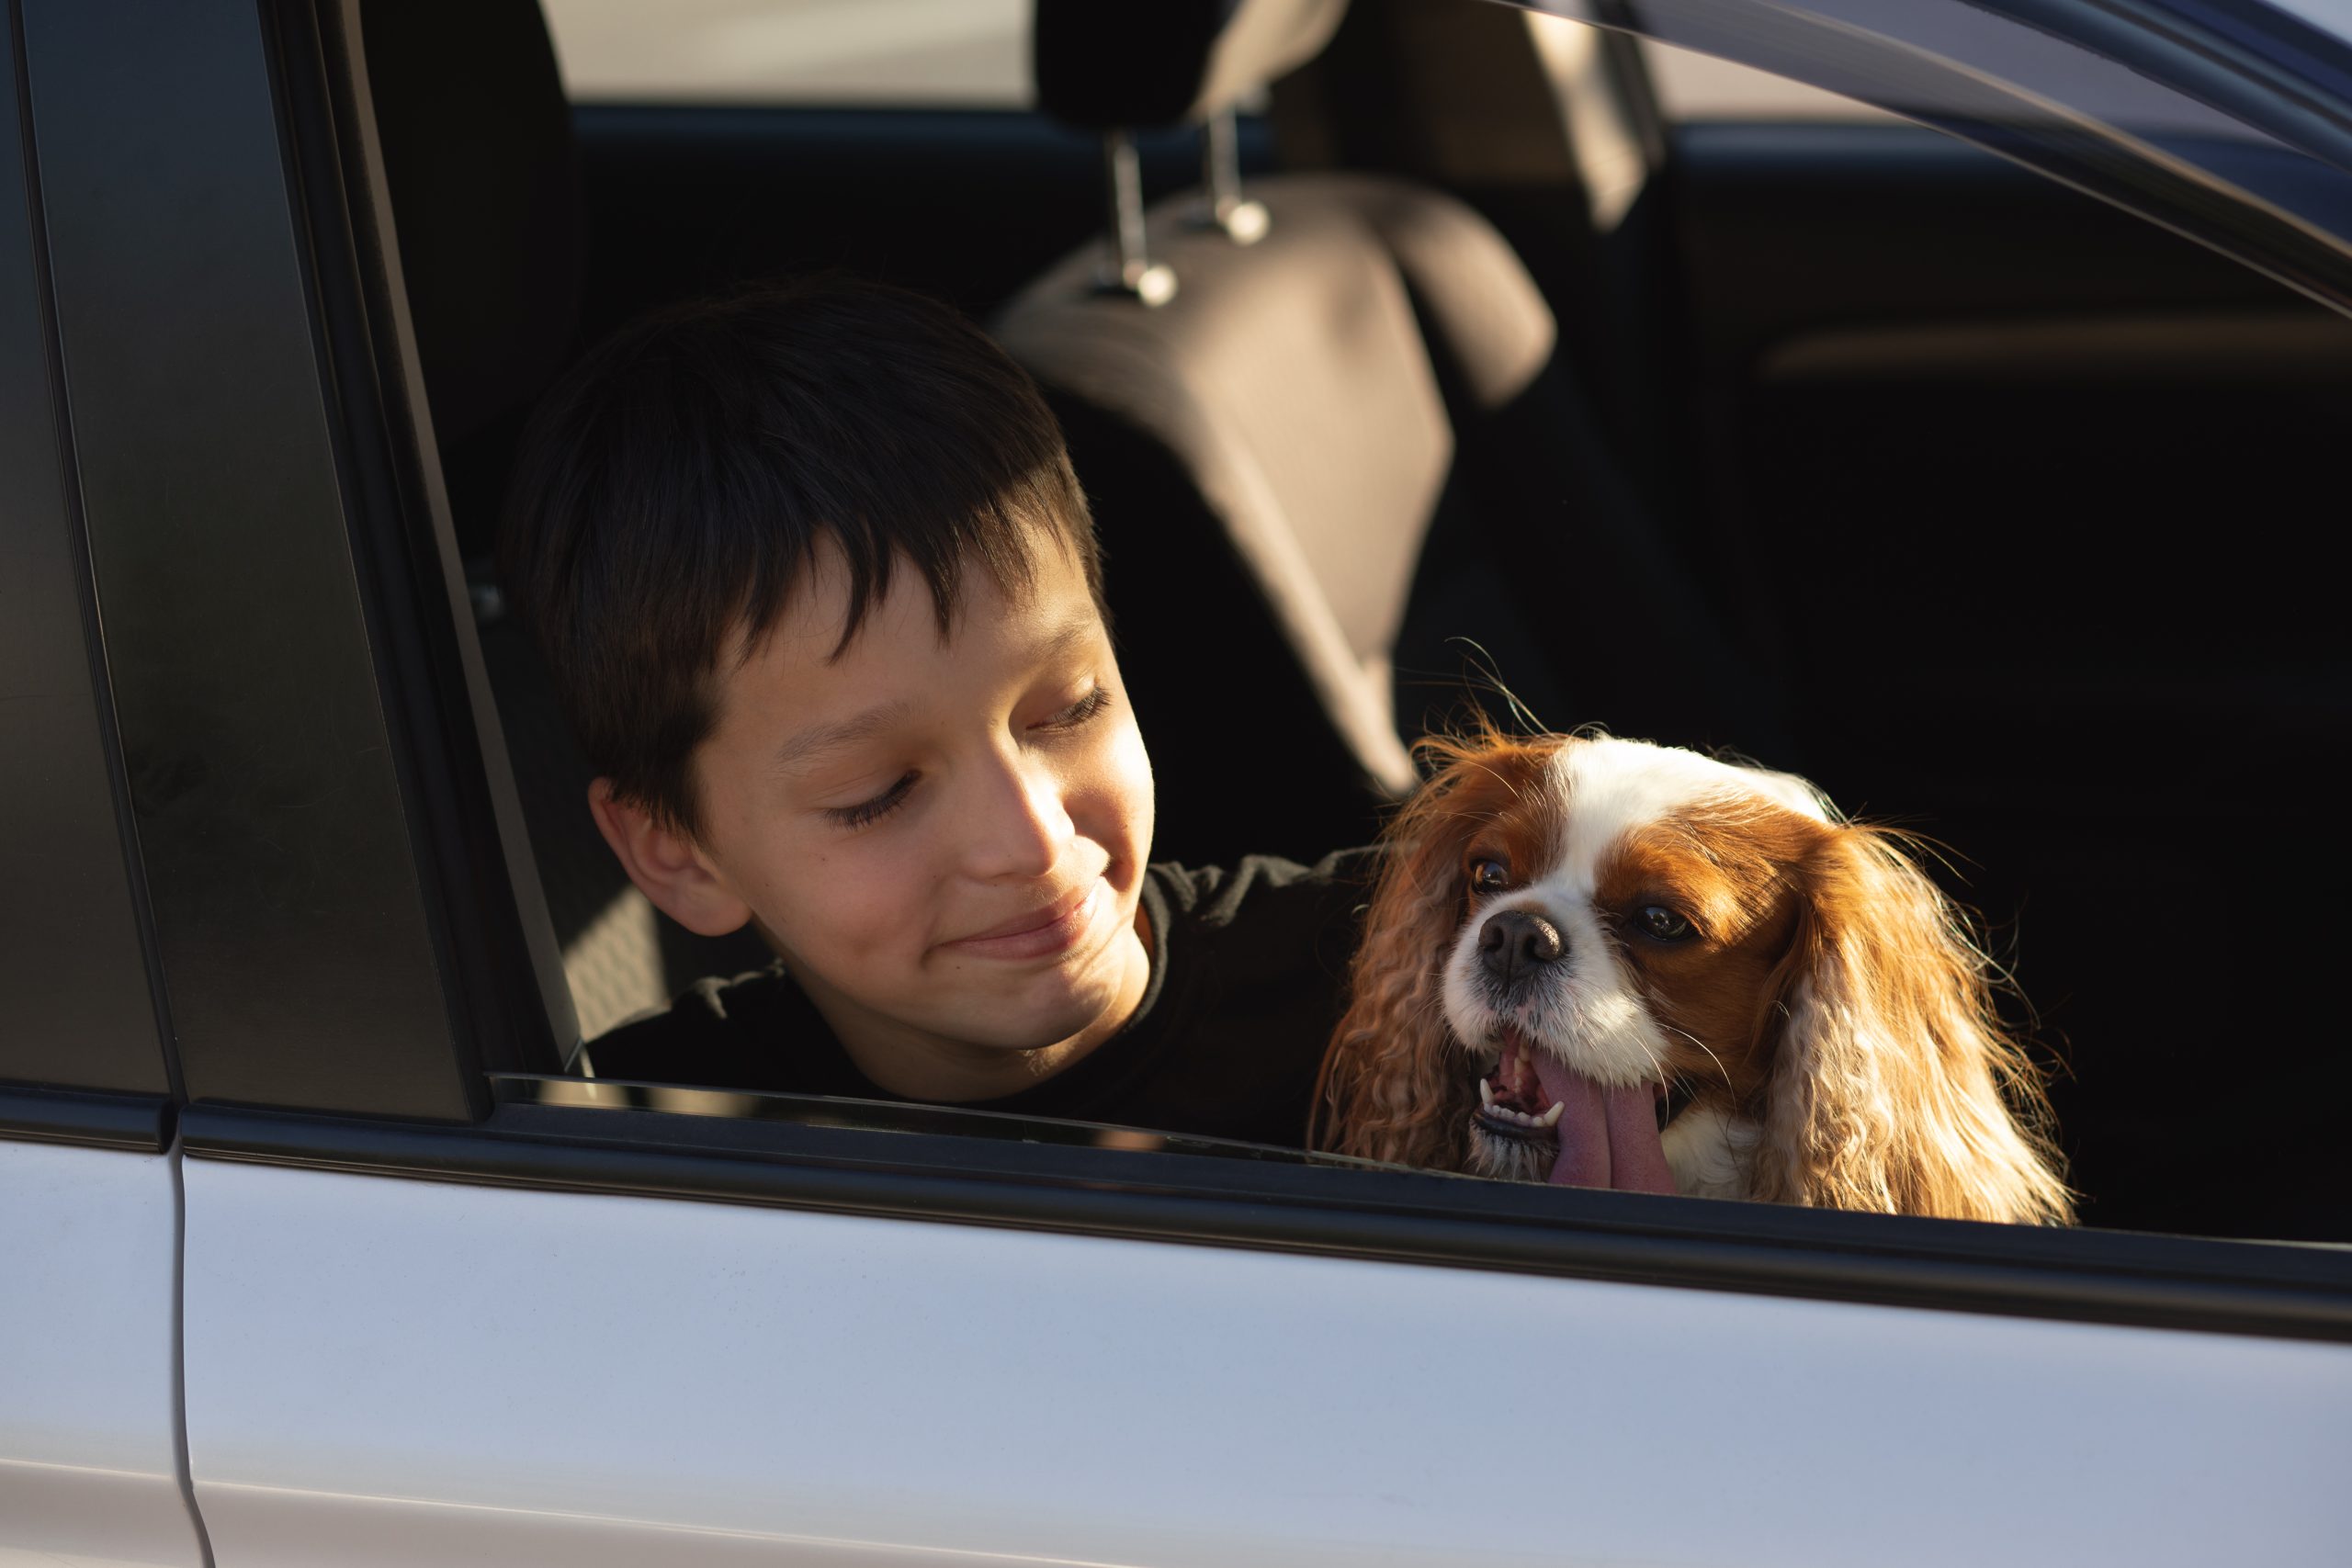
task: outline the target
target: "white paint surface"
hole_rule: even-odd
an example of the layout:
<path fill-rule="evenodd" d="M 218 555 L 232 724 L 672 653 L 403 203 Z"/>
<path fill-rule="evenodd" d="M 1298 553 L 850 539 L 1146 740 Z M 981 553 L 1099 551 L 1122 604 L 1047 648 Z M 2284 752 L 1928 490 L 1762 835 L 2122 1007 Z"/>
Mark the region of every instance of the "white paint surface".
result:
<path fill-rule="evenodd" d="M 201 1555 L 177 1479 L 173 1359 L 175 1212 L 170 1160 L 164 1156 L 0 1140 L 0 1568 L 54 1568 L 58 1564 L 196 1564 Z"/>
<path fill-rule="evenodd" d="M 2038 1322 L 686 1202 L 514 1190 L 189 1162 L 189 1434 L 199 1499 L 221 1563 L 847 1563 L 1471 1564 L 1502 1563 L 1863 1564 L 2341 1562 L 2352 1530 L 2352 1348 Z"/>

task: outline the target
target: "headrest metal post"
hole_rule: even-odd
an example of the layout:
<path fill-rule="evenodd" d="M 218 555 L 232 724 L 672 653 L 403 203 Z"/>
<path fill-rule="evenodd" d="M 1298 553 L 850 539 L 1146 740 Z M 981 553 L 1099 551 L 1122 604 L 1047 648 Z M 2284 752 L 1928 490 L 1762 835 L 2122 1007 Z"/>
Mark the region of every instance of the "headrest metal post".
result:
<path fill-rule="evenodd" d="M 1146 221 L 1138 158 L 1131 137 L 1125 130 L 1112 130 L 1104 135 L 1105 175 L 1112 231 L 1112 252 L 1107 266 L 1098 273 L 1096 286 L 1100 291 L 1127 294 L 1148 306 L 1159 306 L 1175 296 L 1177 284 L 1174 273 L 1167 265 L 1151 263 L 1148 255 Z"/>
<path fill-rule="evenodd" d="M 1197 225 L 1222 230 L 1237 245 L 1250 245 L 1263 237 L 1270 225 L 1270 215 L 1262 203 L 1244 198 L 1241 188 L 1236 111 L 1229 107 L 1211 117 L 1204 124 L 1203 180 L 1207 204 L 1196 216 Z"/>

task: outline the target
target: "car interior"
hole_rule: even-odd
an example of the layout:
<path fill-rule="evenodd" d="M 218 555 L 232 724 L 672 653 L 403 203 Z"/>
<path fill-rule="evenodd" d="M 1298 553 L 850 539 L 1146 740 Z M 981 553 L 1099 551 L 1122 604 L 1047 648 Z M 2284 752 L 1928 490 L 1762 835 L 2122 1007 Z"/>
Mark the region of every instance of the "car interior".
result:
<path fill-rule="evenodd" d="M 2231 260 L 1939 132 L 1890 118 L 1676 118 L 1634 39 L 1480 0 L 1267 0 L 1138 8 L 1035 0 L 1030 107 L 570 99 L 537 0 L 403 0 L 362 10 L 368 88 L 442 474 L 540 879 L 584 1034 L 768 955 L 750 934 L 711 942 L 662 921 L 620 874 L 583 807 L 587 773 L 488 563 L 506 473 L 532 402 L 590 344 L 642 310 L 742 279 L 836 266 L 943 297 L 987 326 L 1046 389 L 1097 515 L 1120 651 L 1159 778 L 1158 857 L 1200 863 L 1362 843 L 1413 781 L 1412 739 L 1478 712 L 1730 751 L 1812 777 L 1849 813 L 1922 831 L 2023 994 L 2004 1004 L 2052 1067 L 2060 1134 L 2089 1224 L 2222 1235 L 2341 1240 L 2346 1183 L 2333 1129 L 2352 1075 L 2318 1004 L 2342 922 L 2326 894 L 2345 851 L 2301 809 L 2346 759 L 2349 648 L 2324 544 L 2352 394 L 2352 323 Z M 1240 771 L 1236 728 L 1278 743 L 1284 765 Z"/>

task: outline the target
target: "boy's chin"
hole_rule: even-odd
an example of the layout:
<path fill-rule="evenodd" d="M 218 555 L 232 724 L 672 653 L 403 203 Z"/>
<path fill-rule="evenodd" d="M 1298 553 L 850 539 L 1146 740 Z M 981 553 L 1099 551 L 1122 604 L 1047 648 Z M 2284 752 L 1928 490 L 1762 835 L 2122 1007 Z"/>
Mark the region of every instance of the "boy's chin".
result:
<path fill-rule="evenodd" d="M 1119 1003 L 1118 987 L 1107 983 L 1055 996 L 1025 998 L 1023 1002 L 988 1010 L 988 1017 L 974 1019 L 969 1036 L 977 1043 L 1012 1051 L 1043 1050 L 1092 1032 L 1100 1034 L 1126 1021 L 1124 1018 L 1111 1019 Z"/>
<path fill-rule="evenodd" d="M 1111 1017 L 1124 1006 L 1131 1010 L 1142 989 L 1130 976 L 1148 961 L 1131 933 L 1124 932 L 1082 962 L 1025 976 L 1009 993 L 995 997 L 961 998 L 948 1010 L 942 1032 L 982 1045 L 1009 1050 L 1041 1050 L 1091 1032 L 1102 1033 L 1125 1023 L 1125 1016 Z"/>

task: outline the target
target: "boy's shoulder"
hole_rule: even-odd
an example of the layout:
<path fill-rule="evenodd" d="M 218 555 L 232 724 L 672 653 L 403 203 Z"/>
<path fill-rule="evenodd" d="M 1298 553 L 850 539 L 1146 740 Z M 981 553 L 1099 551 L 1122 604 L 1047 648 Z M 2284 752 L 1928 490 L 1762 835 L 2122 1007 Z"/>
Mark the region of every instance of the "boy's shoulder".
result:
<path fill-rule="evenodd" d="M 1375 846 L 1337 851 L 1311 863 L 1262 854 L 1245 857 L 1228 866 L 1189 867 L 1160 862 L 1149 867 L 1151 882 L 1167 907 L 1175 940 L 1169 944 L 1170 964 L 1190 970 L 1212 965 L 1227 986 L 1291 978 L 1305 965 L 1331 979 L 1343 975 L 1376 876 L 1380 852 Z"/>
<path fill-rule="evenodd" d="M 820 1014 L 778 961 L 736 976 L 705 977 L 676 995 L 670 1002 L 628 1018 L 589 1043 L 588 1052 L 597 1077 L 619 1080 L 712 1085 L 758 1091 L 814 1094 L 854 1093 L 854 1073 Z"/>
<path fill-rule="evenodd" d="M 1149 869 L 1160 893 L 1179 917 L 1207 929 L 1224 929 L 1296 908 L 1367 901 L 1382 852 L 1376 845 L 1336 851 L 1311 863 L 1272 855 L 1249 855 L 1227 866 L 1188 867 L 1173 863 L 1155 863 Z"/>

